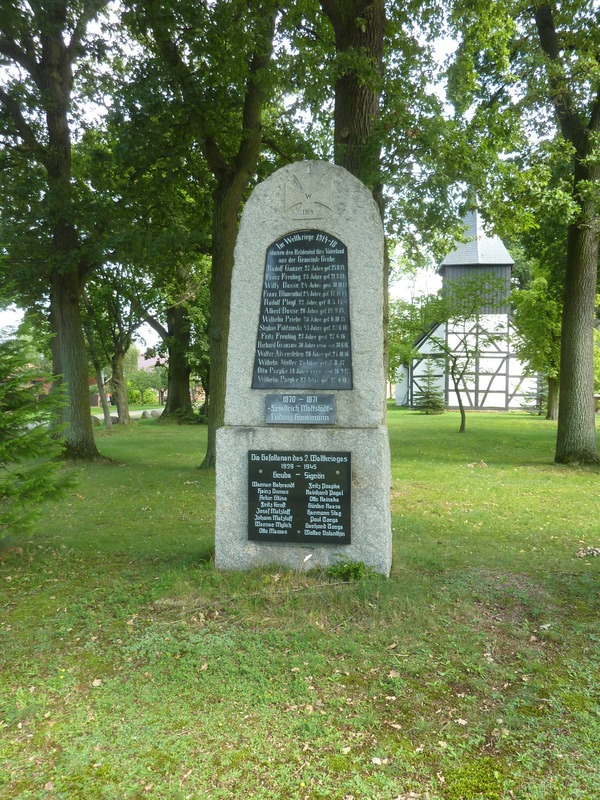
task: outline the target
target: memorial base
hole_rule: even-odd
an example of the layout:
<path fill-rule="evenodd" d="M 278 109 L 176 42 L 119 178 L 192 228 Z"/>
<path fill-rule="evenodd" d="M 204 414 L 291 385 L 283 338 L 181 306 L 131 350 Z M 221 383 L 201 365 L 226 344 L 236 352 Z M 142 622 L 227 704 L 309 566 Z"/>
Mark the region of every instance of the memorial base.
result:
<path fill-rule="evenodd" d="M 332 429 L 264 427 L 226 427 L 217 432 L 216 530 L 215 565 L 221 569 L 244 570 L 263 565 L 276 564 L 296 570 L 330 566 L 344 560 L 362 562 L 387 577 L 391 567 L 391 524 L 389 502 L 391 475 L 387 432 L 385 428 Z M 350 544 L 309 543 L 250 541 L 248 505 L 249 453 L 258 451 L 282 451 L 314 453 L 351 453 Z"/>

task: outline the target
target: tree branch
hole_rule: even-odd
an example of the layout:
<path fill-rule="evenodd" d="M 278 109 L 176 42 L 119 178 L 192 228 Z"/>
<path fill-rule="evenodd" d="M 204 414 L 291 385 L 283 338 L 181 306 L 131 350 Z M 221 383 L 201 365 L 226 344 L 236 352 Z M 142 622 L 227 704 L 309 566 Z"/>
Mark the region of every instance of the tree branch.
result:
<path fill-rule="evenodd" d="M 169 338 L 168 330 L 159 322 L 147 312 L 141 315 L 146 323 L 150 325 L 159 335 L 164 342 Z"/>
<path fill-rule="evenodd" d="M 242 118 L 242 136 L 238 152 L 235 158 L 235 169 L 236 173 L 242 172 L 254 167 L 254 163 L 259 154 L 262 134 L 261 123 L 262 108 L 264 99 L 264 90 L 261 84 L 261 72 L 265 70 L 269 63 L 272 53 L 276 14 L 276 9 L 274 6 L 266 19 L 264 31 L 256 31 L 255 49 L 251 59 L 245 94 Z"/>
<path fill-rule="evenodd" d="M 27 53 L 17 45 L 17 43 L 12 40 L 4 37 L 0 39 L 0 53 L 23 67 L 35 80 L 37 72 L 37 64 L 31 53 Z M 33 41 L 30 37 L 26 37 L 30 50 L 33 45 Z"/>
<path fill-rule="evenodd" d="M 589 130 L 594 131 L 600 130 L 600 89 L 597 93 L 596 98 L 592 107 L 591 116 L 590 114 Z"/>
<path fill-rule="evenodd" d="M 107 4 L 107 0 L 86 0 L 81 14 L 75 25 L 67 51 L 70 60 L 74 57 L 74 52 L 80 45 L 86 33 L 89 22 L 94 19 Z"/>
<path fill-rule="evenodd" d="M 203 154 L 211 171 L 215 177 L 229 170 L 230 166 L 222 154 L 215 139 L 206 133 L 200 133 L 199 140 Z M 194 115 L 197 127 L 201 132 L 204 128 L 203 113 L 199 110 Z"/>
<path fill-rule="evenodd" d="M 46 165 L 47 150 L 37 139 L 33 130 L 24 117 L 17 101 L 7 92 L 0 88 L 0 102 L 5 108 L 12 119 L 16 128 L 18 134 L 23 141 L 26 147 Z"/>
<path fill-rule="evenodd" d="M 298 157 L 298 153 L 289 153 L 284 151 L 273 138 L 263 135 L 262 138 L 262 144 L 288 163 L 293 163 Z M 314 152 L 311 151 L 308 146 L 305 149 L 305 155 L 310 158 L 315 158 Z"/>
<path fill-rule="evenodd" d="M 171 81 L 176 85 L 187 104 L 192 111 L 192 118 L 203 153 L 211 170 L 215 174 L 229 170 L 229 165 L 219 149 L 215 139 L 207 131 L 203 109 L 198 107 L 198 98 L 192 95 L 190 88 L 197 80 L 189 66 L 185 61 L 167 26 L 163 10 L 162 3 L 157 0 L 147 0 L 142 7 L 149 18 L 149 24 L 154 36 L 156 45 L 160 54 L 171 73 Z"/>
<path fill-rule="evenodd" d="M 579 149 L 587 138 L 585 128 L 578 114 L 572 93 L 569 89 L 560 54 L 561 49 L 560 42 L 556 29 L 551 6 L 544 2 L 533 9 L 533 13 L 542 50 L 550 62 L 547 68 L 548 77 L 552 91 L 551 100 L 558 118 L 560 127 L 564 137 Z"/>

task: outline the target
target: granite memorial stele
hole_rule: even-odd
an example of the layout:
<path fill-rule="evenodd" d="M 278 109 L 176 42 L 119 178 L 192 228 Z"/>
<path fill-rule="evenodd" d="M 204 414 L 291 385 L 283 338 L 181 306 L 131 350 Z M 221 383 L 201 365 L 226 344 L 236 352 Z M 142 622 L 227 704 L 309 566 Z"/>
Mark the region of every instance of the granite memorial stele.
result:
<path fill-rule="evenodd" d="M 219 569 L 248 569 L 258 565 L 277 564 L 295 569 L 333 565 L 341 560 L 363 562 L 385 576 L 391 569 L 390 462 L 385 415 L 385 385 L 383 355 L 383 231 L 378 209 L 367 187 L 343 168 L 319 161 L 303 161 L 282 168 L 256 187 L 245 206 L 237 239 L 232 284 L 226 396 L 225 424 L 217 433 L 217 489 L 215 561 Z"/>

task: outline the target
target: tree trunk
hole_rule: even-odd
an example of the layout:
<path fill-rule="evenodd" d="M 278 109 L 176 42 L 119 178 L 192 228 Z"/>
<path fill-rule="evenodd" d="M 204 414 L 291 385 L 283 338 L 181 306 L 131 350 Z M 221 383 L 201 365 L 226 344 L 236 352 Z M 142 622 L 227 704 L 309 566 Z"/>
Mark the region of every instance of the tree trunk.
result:
<path fill-rule="evenodd" d="M 187 310 L 184 306 L 173 306 L 166 309 L 168 336 L 167 340 L 168 354 L 168 388 L 166 405 L 161 416 L 163 418 L 172 415 L 191 415 L 192 411 L 190 392 L 190 375 L 191 371 L 187 356 L 190 346 L 190 322 Z"/>
<path fill-rule="evenodd" d="M 78 235 L 74 221 L 71 175 L 71 145 L 68 115 L 72 82 L 72 64 L 66 53 L 66 45 L 60 33 L 56 29 L 44 38 L 38 80 L 45 93 L 44 107 L 48 134 L 48 147 L 46 151 L 45 162 L 48 178 L 47 206 L 52 228 L 52 239 L 55 262 L 52 272 L 51 313 L 56 326 L 58 355 L 61 371 L 69 396 L 69 407 L 64 409 L 63 418 L 68 425 L 64 435 L 66 456 L 70 458 L 87 459 L 99 457 L 94 439 L 89 401 L 88 363 L 83 332 L 80 305 L 82 267 Z"/>
<path fill-rule="evenodd" d="M 279 4 L 272 0 L 256 5 L 253 51 L 248 62 L 248 72 L 241 111 L 241 126 L 238 150 L 230 156 L 230 138 L 226 147 L 220 147 L 214 126 L 207 124 L 207 119 L 214 110 L 198 104 L 198 93 L 194 87 L 198 77 L 195 69 L 190 69 L 176 43 L 169 35 L 169 26 L 164 24 L 163 5 L 156 0 L 150 0 L 143 5 L 150 15 L 150 21 L 159 51 L 171 71 L 172 79 L 185 98 L 207 163 L 216 180 L 216 186 L 213 195 L 212 255 L 210 325 L 210 398 L 208 404 L 208 427 L 207 448 L 202 467 L 214 467 L 216 462 L 216 431 L 224 422 L 227 342 L 229 327 L 231 275 L 238 217 L 244 191 L 257 166 L 262 140 L 262 111 L 269 92 L 268 68 L 271 60 L 276 17 L 280 10 Z"/>
<path fill-rule="evenodd" d="M 69 403 L 63 410 L 63 421 L 67 426 L 64 436 L 66 458 L 91 459 L 99 457 L 94 438 L 89 400 L 88 363 L 83 333 L 79 302 L 79 279 L 77 273 L 73 271 L 62 274 L 56 269 L 53 275 L 51 297 L 51 313 L 57 341 L 53 351 L 54 357 L 59 363 L 63 381 L 67 387 Z"/>
<path fill-rule="evenodd" d="M 103 416 L 105 429 L 110 429 L 112 425 L 110 410 L 104 387 L 102 370 L 99 366 L 95 365 L 95 370 L 96 384 L 98 388 L 98 392 L 103 412 Z"/>
<path fill-rule="evenodd" d="M 592 209 L 587 209 L 578 222 L 570 226 L 568 235 L 561 345 L 560 401 L 555 461 L 559 463 L 595 464 L 599 462 L 595 428 L 593 355 L 594 349 L 593 334 L 598 257 L 598 240 L 597 223 Z"/>
<path fill-rule="evenodd" d="M 385 0 L 321 0 L 322 9 L 334 28 L 336 48 L 340 69 L 335 86 L 334 129 L 334 161 L 363 181 L 373 192 L 380 181 L 380 143 L 374 129 L 379 116 L 385 23 Z"/>
<path fill-rule="evenodd" d="M 569 227 L 568 231 L 561 341 L 560 398 L 555 462 L 594 464 L 599 462 L 595 428 L 593 388 L 593 330 L 598 262 L 598 222 L 594 196 L 600 183 L 600 174 L 596 154 L 598 134 L 600 130 L 600 101 L 596 79 L 595 98 L 584 114 L 580 114 L 570 79 L 569 49 L 555 23 L 553 3 L 534 3 L 532 8 L 541 47 L 545 55 L 549 94 L 563 138 L 573 145 L 573 196 L 579 207 L 578 217 Z"/>
<path fill-rule="evenodd" d="M 56 261 L 52 271 L 51 314 L 56 325 L 58 354 L 62 376 L 69 394 L 69 407 L 63 410 L 63 419 L 68 425 L 64 435 L 66 456 L 70 458 L 94 458 L 99 456 L 94 439 L 89 401 L 88 366 L 80 309 L 80 293 L 81 289 L 79 243 L 73 217 L 73 203 L 71 183 L 71 145 L 68 115 L 72 80 L 71 60 L 66 57 L 66 46 L 59 32 L 55 30 L 43 38 L 42 59 L 39 68 L 38 81 L 46 93 L 44 106 L 48 135 L 48 145 L 45 161 L 48 179 L 47 205 L 52 227 L 53 248 Z"/>
<path fill-rule="evenodd" d="M 381 144 L 376 128 L 380 113 L 380 100 L 382 87 L 384 38 L 386 21 L 384 0 L 321 0 L 321 8 L 330 21 L 334 30 L 337 57 L 341 67 L 335 86 L 334 125 L 334 160 L 362 181 L 372 192 L 384 222 L 385 203 L 381 181 Z M 383 381 L 388 373 L 389 279 L 389 261 L 386 241 L 384 253 L 383 290 Z"/>
<path fill-rule="evenodd" d="M 67 425 L 64 436 L 65 454 L 68 458 L 89 459 L 99 457 L 94 439 L 89 401 L 88 364 L 80 307 L 81 285 L 79 244 L 77 232 L 73 220 L 71 176 L 71 150 L 67 111 L 70 94 L 62 88 L 57 88 L 55 76 L 50 68 L 47 74 L 49 94 L 53 101 L 49 104 L 46 114 L 50 145 L 46 162 L 48 177 L 47 203 L 52 224 L 52 240 L 55 262 L 52 272 L 51 307 L 52 324 L 56 332 L 56 343 L 53 353 L 69 395 L 69 406 L 63 410 L 63 420 Z M 46 45 L 51 54 L 49 65 L 60 62 L 61 45 L 55 37 L 50 37 Z"/>
<path fill-rule="evenodd" d="M 104 423 L 105 429 L 110 429 L 112 425 L 110 410 L 105 391 L 101 363 L 96 344 L 90 317 L 90 306 L 84 289 L 82 296 L 86 311 L 83 321 L 83 328 L 91 359 L 94 367 L 96 382 L 103 412 Z"/>
<path fill-rule="evenodd" d="M 457 374 L 457 363 L 450 358 L 451 364 L 450 373 L 457 398 L 461 419 L 459 430 L 460 434 L 466 431 L 466 414 L 461 393 L 460 381 L 464 373 L 464 370 L 459 377 Z"/>
<path fill-rule="evenodd" d="M 123 367 L 124 353 L 118 352 L 113 356 L 112 363 L 112 376 L 111 381 L 113 389 L 113 397 L 117 406 L 118 420 L 119 424 L 130 424 L 131 420 L 129 413 L 128 398 L 128 394 L 123 372 Z"/>
<path fill-rule="evenodd" d="M 247 182 L 239 180 L 224 182 L 217 186 L 214 193 L 212 263 L 210 295 L 210 321 L 209 330 L 210 352 L 210 394 L 208 398 L 208 437 L 206 454 L 202 464 L 203 468 L 214 467 L 216 463 L 216 430 L 224 424 L 227 354 L 230 314 L 231 280 L 233 267 L 238 213 L 241 203 L 243 190 Z"/>
<path fill-rule="evenodd" d="M 548 377 L 548 384 L 547 410 L 546 419 L 549 420 L 558 420 L 559 396 L 559 382 L 558 378 L 554 378 Z"/>

